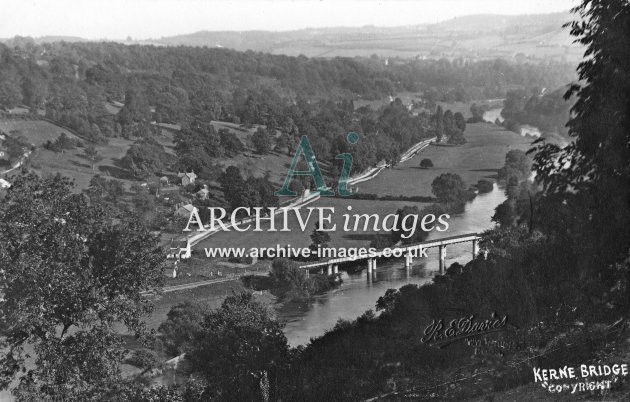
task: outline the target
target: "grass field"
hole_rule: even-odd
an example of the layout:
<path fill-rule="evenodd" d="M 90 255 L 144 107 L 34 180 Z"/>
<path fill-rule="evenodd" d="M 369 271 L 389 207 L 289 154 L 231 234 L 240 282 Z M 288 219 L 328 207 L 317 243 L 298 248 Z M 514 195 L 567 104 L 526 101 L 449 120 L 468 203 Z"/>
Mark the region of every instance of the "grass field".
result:
<path fill-rule="evenodd" d="M 431 182 L 442 173 L 450 172 L 459 174 L 468 185 L 476 184 L 479 179 L 495 177 L 497 170 L 503 166 L 506 153 L 512 149 L 527 150 L 532 140 L 488 123 L 468 124 L 465 134 L 468 142 L 462 147 L 430 146 L 412 159 L 392 169 L 386 169 L 373 179 L 359 184 L 359 192 L 382 195 L 431 196 Z M 331 243 L 338 247 L 366 247 L 373 237 L 371 231 L 357 231 L 345 232 L 339 228 L 344 223 L 342 215 L 348 212 L 347 207 L 352 206 L 351 214 L 378 214 L 382 217 L 393 212 L 405 205 L 416 205 L 421 209 L 424 204 L 407 201 L 383 201 L 351 200 L 340 198 L 323 198 L 308 206 L 334 207 L 333 223 L 338 224 L 337 231 L 331 233 Z M 317 217 L 314 213 L 305 231 L 302 232 L 294 215 L 289 213 L 289 224 L 290 232 L 233 232 L 219 233 L 204 240 L 194 247 L 201 254 L 204 247 L 272 247 L 290 244 L 296 247 L 308 246 L 311 242 L 309 237 Z M 431 169 L 420 169 L 418 165 L 422 158 L 431 158 L 435 167 Z M 276 216 L 276 228 L 282 228 L 281 216 Z M 305 219 L 307 211 L 302 213 Z"/>
<path fill-rule="evenodd" d="M 30 167 L 41 174 L 50 173 L 59 173 L 74 180 L 77 191 L 84 189 L 95 174 L 99 174 L 105 177 L 119 179 L 128 185 L 135 180 L 125 171 L 118 166 L 119 161 L 125 154 L 134 141 L 118 138 L 108 138 L 107 145 L 97 145 L 96 149 L 102 159 L 96 163 L 93 171 L 91 162 L 84 154 L 84 148 L 79 148 L 58 153 L 44 149 L 42 145 L 49 141 L 55 141 L 61 133 L 65 133 L 69 138 L 82 140 L 83 144 L 88 144 L 66 129 L 46 121 L 38 120 L 8 119 L 0 119 L 0 130 L 14 137 L 22 137 L 37 148 L 29 159 Z M 162 130 L 162 135 L 157 139 L 165 148 L 167 152 L 174 154 L 172 133 L 167 130 Z"/>
<path fill-rule="evenodd" d="M 192 258 L 181 261 L 178 266 L 178 278 L 167 278 L 165 286 L 179 285 L 184 284 L 216 279 L 222 277 L 228 277 L 234 275 L 250 274 L 254 272 L 263 274 L 269 272 L 271 265 L 270 260 L 260 260 L 253 264 L 229 262 L 224 259 L 215 258 L 210 260 L 204 255 L 197 255 Z M 169 264 L 169 269 L 173 266 Z"/>
<path fill-rule="evenodd" d="M 41 146 L 49 140 L 53 141 L 58 138 L 61 133 L 65 133 L 70 138 L 79 138 L 67 130 L 46 121 L 38 120 L 8 119 L 0 119 L 0 131 L 7 133 L 14 138 L 23 137 L 30 143 L 37 147 Z"/>
<path fill-rule="evenodd" d="M 92 163 L 84 154 L 84 149 L 80 148 L 73 150 L 67 150 L 62 153 L 57 153 L 42 148 L 38 148 L 31 158 L 31 167 L 42 174 L 47 173 L 59 173 L 74 180 L 77 191 L 81 190 L 87 187 L 92 177 L 97 173 L 108 178 L 115 178 L 124 182 L 128 187 L 130 183 L 134 181 L 127 172 L 117 166 L 118 161 L 124 156 L 133 142 L 122 138 L 110 138 L 108 144 L 103 146 L 96 146 L 97 151 L 103 159 L 96 163 L 94 171 L 92 169 Z"/>

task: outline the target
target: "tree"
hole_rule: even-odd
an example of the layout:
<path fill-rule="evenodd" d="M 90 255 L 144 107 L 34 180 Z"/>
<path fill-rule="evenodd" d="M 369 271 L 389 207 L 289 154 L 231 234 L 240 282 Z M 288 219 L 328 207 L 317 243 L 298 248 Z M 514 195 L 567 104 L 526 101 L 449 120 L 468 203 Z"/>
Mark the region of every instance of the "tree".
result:
<path fill-rule="evenodd" d="M 450 135 L 448 141 L 449 144 L 457 145 L 461 145 L 466 143 L 467 142 L 463 135 L 463 132 L 456 128 L 455 128 L 453 132 Z"/>
<path fill-rule="evenodd" d="M 399 226 L 390 233 L 390 244 L 395 244 L 400 241 L 404 244 L 414 244 L 424 241 L 428 236 L 428 232 L 421 229 L 419 225 L 412 228 L 407 228 L 403 227 L 402 223 L 406 216 L 411 215 L 416 215 L 421 217 L 425 215 L 432 214 L 437 217 L 445 212 L 441 206 L 437 204 L 433 204 L 424 208 L 420 211 L 417 206 L 407 205 L 397 211 Z"/>
<path fill-rule="evenodd" d="M 91 203 L 85 196 L 73 193 L 71 181 L 58 175 L 46 178 L 30 174 L 16 177 L 0 208 L 0 267 L 2 275 L 4 297 L 0 303 L 0 340 L 3 346 L 0 356 L 2 387 L 6 387 L 22 368 L 28 369 L 19 386 L 20 392 L 30 395 L 30 399 L 59 398 L 81 399 L 81 392 L 103 391 L 120 379 L 119 365 L 122 358 L 121 336 L 114 331 L 115 323 L 122 323 L 134 333 L 142 334 L 144 326 L 142 316 L 150 311 L 149 299 L 140 292 L 159 288 L 162 283 L 161 266 L 164 254 L 157 248 L 157 240 L 131 216 L 123 220 L 112 220 L 100 205 Z M 25 366 L 24 353 L 26 345 L 33 346 L 36 355 L 34 367 Z"/>
<path fill-rule="evenodd" d="M 444 135 L 445 130 L 444 129 L 444 124 L 443 117 L 444 115 L 443 110 L 441 106 L 438 106 L 436 112 L 437 113 L 433 116 L 435 123 L 435 134 L 437 137 L 439 143 Z"/>
<path fill-rule="evenodd" d="M 227 170 L 219 176 L 218 181 L 221 186 L 224 193 L 225 200 L 230 204 L 238 206 L 235 200 L 238 194 L 242 189 L 244 184 L 244 180 L 242 176 L 239 168 L 235 166 L 230 166 L 225 169 Z"/>
<path fill-rule="evenodd" d="M 263 155 L 269 153 L 271 149 L 272 145 L 272 141 L 271 137 L 268 132 L 265 128 L 259 127 L 256 132 L 252 136 L 252 141 L 254 145 L 256 152 Z"/>
<path fill-rule="evenodd" d="M 124 106 L 116 116 L 119 123 L 123 126 L 128 126 L 138 122 L 145 122 L 149 120 L 151 115 L 151 111 L 147 100 L 145 96 L 139 88 L 134 86 L 128 89 L 125 95 L 125 102 Z"/>
<path fill-rule="evenodd" d="M 430 159 L 426 158 L 423 158 L 420 163 L 420 167 L 426 169 L 426 168 L 430 168 L 434 166 L 432 161 Z"/>
<path fill-rule="evenodd" d="M 446 135 L 450 137 L 456 128 L 453 112 L 450 109 L 445 111 L 443 115 L 444 129 Z"/>
<path fill-rule="evenodd" d="M 22 91 L 20 85 L 21 78 L 16 72 L 12 70 L 0 72 L 0 108 L 11 108 L 22 102 Z"/>
<path fill-rule="evenodd" d="M 23 78 L 22 85 L 22 91 L 24 95 L 24 99 L 23 100 L 26 105 L 34 111 L 40 108 L 44 105 L 48 92 L 48 83 L 43 79 L 32 74 L 31 76 Z"/>
<path fill-rule="evenodd" d="M 86 193 L 95 201 L 104 201 L 116 203 L 124 193 L 123 183 L 115 179 L 111 179 L 109 180 L 97 174 L 98 175 L 93 176 L 89 183 Z"/>
<path fill-rule="evenodd" d="M 469 120 L 469 122 L 473 123 L 477 123 L 485 121 L 484 120 L 483 116 L 485 112 L 485 107 L 477 105 L 476 103 L 473 103 L 470 108 L 470 109 L 472 116 Z"/>
<path fill-rule="evenodd" d="M 164 169 L 173 162 L 174 157 L 166 152 L 163 146 L 155 140 L 151 138 L 145 138 L 135 142 L 128 150 L 126 154 L 121 161 L 122 166 L 130 170 L 134 176 L 145 178 Z"/>
<path fill-rule="evenodd" d="M 63 131 L 57 139 L 56 138 L 57 147 L 63 153 L 64 150 L 71 150 L 76 148 L 76 142 L 72 139 L 67 136 Z"/>
<path fill-rule="evenodd" d="M 498 224 L 503 227 L 512 226 L 516 222 L 517 218 L 512 200 L 507 200 L 495 207 L 495 213 L 490 220 Z"/>
<path fill-rule="evenodd" d="M 172 356 L 178 356 L 193 346 L 194 336 L 202 329 L 201 324 L 205 314 L 208 310 L 208 306 L 198 303 L 194 303 L 190 301 L 185 301 L 172 307 L 167 315 L 167 319 L 159 326 L 158 330 L 161 335 L 166 348 L 166 352 Z"/>
<path fill-rule="evenodd" d="M 323 247 L 327 247 L 331 239 L 329 234 L 327 231 L 319 230 L 317 223 L 311 233 L 310 237 L 312 241 L 311 249 L 316 249 L 320 246 Z"/>
<path fill-rule="evenodd" d="M 464 132 L 466 127 L 466 122 L 462 113 L 457 111 L 454 115 L 455 127 L 459 129 L 462 132 Z"/>
<path fill-rule="evenodd" d="M 92 167 L 93 173 L 95 170 L 95 163 L 101 160 L 102 160 L 102 158 L 98 153 L 97 149 L 94 145 L 90 144 L 84 149 L 84 153 L 87 158 L 92 162 Z"/>
<path fill-rule="evenodd" d="M 193 369 L 202 373 L 207 384 L 206 393 L 214 399 L 229 400 L 275 400 L 280 396 L 278 387 L 288 366 L 288 344 L 281 326 L 272 316 L 265 306 L 258 302 L 254 301 L 251 292 L 226 297 L 219 309 L 206 314 L 199 330 L 196 334 L 194 342 L 186 355 L 187 359 L 192 363 Z"/>
<path fill-rule="evenodd" d="M 234 133 L 225 128 L 221 128 L 218 132 L 220 138 L 221 146 L 224 148 L 227 155 L 232 157 L 237 155 L 241 153 L 245 148 L 243 144 Z"/>
<path fill-rule="evenodd" d="M 390 234 L 391 244 L 395 244 L 401 241 L 406 244 L 413 243 L 413 242 L 422 241 L 419 236 L 421 236 L 422 231 L 415 228 L 408 230 L 404 230 L 401 225 L 397 230 L 393 230 Z M 419 215 L 420 212 L 417 206 L 411 206 L 407 205 L 400 209 L 396 213 L 398 216 L 398 222 L 402 222 L 403 219 L 408 215 Z M 405 238 L 401 237 L 404 235 L 406 236 Z M 412 236 L 411 234 L 415 230 Z"/>
<path fill-rule="evenodd" d="M 156 121 L 161 122 L 175 123 L 180 122 L 183 120 L 190 105 L 190 103 L 187 92 L 181 88 L 175 87 L 166 87 L 163 91 L 159 92 L 155 98 L 155 113 L 154 113 Z"/>
<path fill-rule="evenodd" d="M 76 141 L 70 138 L 63 132 L 62 132 L 58 138 L 54 141 L 49 140 L 44 144 L 44 148 L 45 148 L 54 152 L 59 152 L 63 153 L 64 150 L 70 150 L 76 148 Z"/>
<path fill-rule="evenodd" d="M 575 95 L 577 99 L 572 109 L 572 118 L 568 121 L 569 133 L 575 140 L 563 148 L 538 140 L 534 159 L 537 178 L 544 185 L 544 203 L 549 214 L 543 219 L 545 230 L 564 241 L 563 248 L 577 255 L 575 270 L 590 298 L 595 298 L 595 285 L 605 299 L 615 293 L 612 289 L 626 288 L 620 307 L 628 310 L 627 284 L 628 272 L 627 258 L 630 241 L 630 212 L 628 208 L 630 172 L 629 155 L 630 133 L 630 59 L 626 56 L 629 44 L 630 8 L 624 1 L 585 0 L 572 10 L 579 15 L 578 20 L 570 24 L 571 32 L 586 49 L 587 57 L 578 66 L 579 83 L 572 84 L 565 95 L 565 99 Z"/>
<path fill-rule="evenodd" d="M 494 187 L 494 185 L 492 181 L 483 179 L 480 179 L 477 184 L 477 188 L 480 194 L 483 193 L 488 193 L 492 191 Z"/>
<path fill-rule="evenodd" d="M 531 172 L 532 160 L 526 153 L 520 150 L 511 150 L 506 154 L 504 167 L 501 168 L 498 172 L 498 176 L 500 180 L 509 180 L 510 177 L 515 176 L 519 181 L 528 177 Z"/>
<path fill-rule="evenodd" d="M 179 164 L 181 168 L 188 171 L 192 168 L 198 172 L 205 167 L 210 167 L 213 158 L 219 158 L 225 156 L 225 149 L 222 143 L 221 136 L 210 123 L 195 119 L 188 124 L 183 129 L 176 133 L 174 140 L 175 144 L 175 151 L 179 159 Z"/>
<path fill-rule="evenodd" d="M 459 175 L 451 173 L 440 174 L 431 184 L 433 194 L 442 202 L 448 203 L 455 202 L 459 202 L 465 199 L 466 185 Z"/>

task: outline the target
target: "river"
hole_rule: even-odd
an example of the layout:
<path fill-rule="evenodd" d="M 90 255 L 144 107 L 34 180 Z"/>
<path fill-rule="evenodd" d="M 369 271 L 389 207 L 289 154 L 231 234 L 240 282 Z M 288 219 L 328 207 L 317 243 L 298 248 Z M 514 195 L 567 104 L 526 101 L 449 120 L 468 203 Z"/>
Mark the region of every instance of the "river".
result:
<path fill-rule="evenodd" d="M 339 319 L 355 319 L 367 310 L 375 308 L 376 301 L 390 288 L 398 288 L 407 284 L 423 284 L 429 282 L 439 269 L 437 249 L 429 249 L 427 258 L 416 258 L 410 270 L 405 269 L 404 259 L 379 262 L 374 280 L 368 280 L 367 269 L 355 274 L 342 273 L 343 284 L 333 291 L 314 297 L 307 302 L 294 302 L 285 304 L 278 309 L 278 318 L 286 323 L 285 333 L 291 346 L 306 344 L 313 337 L 320 336 L 333 327 Z M 479 195 L 466 205 L 465 212 L 451 217 L 448 234 L 430 234 L 429 239 L 484 231 L 494 226 L 490 219 L 494 212 L 494 208 L 506 199 L 504 193 L 495 183 L 492 192 Z M 447 247 L 447 266 L 455 262 L 465 263 L 471 260 L 472 248 L 471 243 L 466 243 Z"/>
<path fill-rule="evenodd" d="M 501 116 L 501 112 L 503 108 L 493 108 L 486 111 L 483 116 L 483 119 L 488 122 L 494 123 L 498 119 L 501 123 L 505 119 Z M 522 137 L 528 135 L 532 137 L 540 137 L 542 134 L 539 128 L 531 125 L 526 124 L 522 124 L 519 129 L 519 133 Z"/>

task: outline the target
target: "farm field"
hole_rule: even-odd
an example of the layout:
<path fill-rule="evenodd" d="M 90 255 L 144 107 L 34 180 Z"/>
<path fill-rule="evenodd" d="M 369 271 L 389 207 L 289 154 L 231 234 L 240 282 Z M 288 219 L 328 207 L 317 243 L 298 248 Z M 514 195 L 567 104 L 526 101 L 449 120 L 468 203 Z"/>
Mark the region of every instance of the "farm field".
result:
<path fill-rule="evenodd" d="M 433 179 L 443 173 L 455 173 L 461 176 L 468 186 L 476 184 L 479 179 L 492 178 L 498 169 L 503 166 L 506 153 L 512 149 L 527 150 L 533 139 L 524 137 L 490 123 L 467 124 L 464 135 L 467 140 L 466 145 L 455 147 L 430 145 L 414 158 L 391 169 L 384 170 L 377 178 L 359 184 L 360 192 L 384 195 L 431 196 L 431 183 Z M 432 159 L 434 166 L 430 169 L 422 169 L 418 167 L 420 160 L 425 158 Z"/>
<path fill-rule="evenodd" d="M 92 163 L 88 158 L 84 156 L 84 149 L 80 148 L 73 150 L 67 150 L 62 153 L 58 153 L 42 148 L 38 148 L 33 154 L 30 159 L 31 167 L 40 174 L 51 173 L 58 173 L 74 180 L 77 192 L 87 187 L 92 177 L 97 174 L 107 178 L 115 178 L 126 183 L 128 187 L 133 180 L 127 172 L 115 165 L 118 160 L 123 157 L 133 142 L 120 138 L 110 138 L 108 144 L 104 146 L 96 146 L 97 151 L 103 159 L 95 164 L 94 172 L 92 169 Z"/>
<path fill-rule="evenodd" d="M 10 119 L 0 118 L 0 131 L 7 133 L 12 136 L 16 137 L 23 137 L 30 143 L 37 147 L 41 146 L 49 140 L 53 141 L 58 138 L 61 133 L 65 133 L 70 138 L 77 139 L 77 137 L 69 131 L 46 121 L 40 120 L 14 119 Z"/>
<path fill-rule="evenodd" d="M 476 184 L 479 179 L 495 177 L 497 170 L 503 166 L 505 155 L 511 149 L 527 150 L 532 140 L 488 123 L 468 124 L 465 134 L 468 142 L 462 147 L 430 146 L 408 161 L 392 169 L 386 169 L 373 179 L 359 184 L 359 192 L 382 195 L 431 196 L 431 182 L 440 174 L 449 172 L 459 174 L 468 185 Z M 293 230 L 286 232 L 234 232 L 218 233 L 198 243 L 194 248 L 198 253 L 202 253 L 204 247 L 272 247 L 290 244 L 296 247 L 304 247 L 312 243 L 309 236 L 314 226 L 316 217 L 315 212 L 307 227 L 306 231 L 302 232 L 294 215 L 289 213 L 289 227 Z M 348 213 L 347 206 L 352 205 L 351 214 L 377 214 L 383 217 L 406 205 L 416 205 L 421 210 L 426 204 L 408 201 L 376 201 L 335 198 L 322 198 L 308 206 L 327 207 L 335 207 L 332 224 L 343 225 L 343 214 Z M 367 247 L 374 235 L 371 231 L 366 232 L 360 231 L 346 232 L 339 230 L 331 233 L 331 244 L 337 247 Z M 417 166 L 422 158 L 430 158 L 436 167 L 430 169 L 421 169 Z M 276 219 L 276 228 L 282 228 L 281 214 Z"/>

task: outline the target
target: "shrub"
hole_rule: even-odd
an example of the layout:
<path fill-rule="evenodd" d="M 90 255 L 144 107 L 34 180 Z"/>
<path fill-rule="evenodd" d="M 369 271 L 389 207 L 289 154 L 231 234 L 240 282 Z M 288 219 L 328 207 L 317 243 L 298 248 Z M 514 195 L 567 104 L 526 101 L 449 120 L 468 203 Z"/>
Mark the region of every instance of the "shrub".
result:
<path fill-rule="evenodd" d="M 434 166 L 432 161 L 430 159 L 426 158 L 424 160 L 423 158 L 421 162 L 420 163 L 420 167 L 423 168 L 430 168 Z"/>
<path fill-rule="evenodd" d="M 477 184 L 477 188 L 480 194 L 484 193 L 488 193 L 492 191 L 493 189 L 493 183 L 492 181 L 481 179 L 483 180 L 479 180 Z"/>
<path fill-rule="evenodd" d="M 126 363 L 137 367 L 143 369 L 150 369 L 155 367 L 159 364 L 159 360 L 157 356 L 154 352 L 144 349 L 135 350 L 130 357 L 125 360 Z"/>

